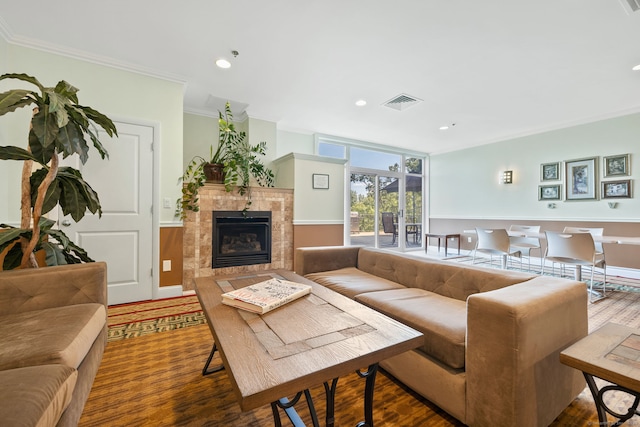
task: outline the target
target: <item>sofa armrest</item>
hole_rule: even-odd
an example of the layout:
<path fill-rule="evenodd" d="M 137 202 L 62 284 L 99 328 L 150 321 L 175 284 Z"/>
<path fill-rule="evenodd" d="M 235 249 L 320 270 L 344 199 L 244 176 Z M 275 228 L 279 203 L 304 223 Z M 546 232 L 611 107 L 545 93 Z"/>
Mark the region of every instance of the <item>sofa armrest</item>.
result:
<path fill-rule="evenodd" d="M 94 262 L 96 263 L 77 264 L 7 271 L 0 272 L 0 315 L 12 314 L 41 309 L 86 303 L 98 303 L 107 305 L 107 267 L 105 262 Z"/>
<path fill-rule="evenodd" d="M 550 277 L 537 277 L 528 281 L 493 291 L 471 295 L 467 301 L 467 332 L 466 361 L 467 389 L 467 425 L 507 425 L 532 426 L 549 425 L 560 412 L 566 408 L 585 386 L 581 373 L 561 364 L 559 360 L 559 352 L 588 334 L 587 292 L 585 283 Z"/>
<path fill-rule="evenodd" d="M 312 273 L 326 271 L 330 271 L 350 267 L 357 267 L 358 254 L 360 249 L 360 246 L 326 246 L 322 247 L 302 247 L 296 249 L 295 264 L 294 271 L 301 276 Z"/>

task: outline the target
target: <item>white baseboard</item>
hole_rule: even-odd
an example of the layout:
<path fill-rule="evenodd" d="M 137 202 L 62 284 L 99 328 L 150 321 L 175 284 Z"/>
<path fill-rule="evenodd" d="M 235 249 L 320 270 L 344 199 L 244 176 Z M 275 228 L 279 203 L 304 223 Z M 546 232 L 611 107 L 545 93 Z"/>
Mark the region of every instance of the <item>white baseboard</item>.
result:
<path fill-rule="evenodd" d="M 183 296 L 183 289 L 182 285 L 175 285 L 173 286 L 165 286 L 157 288 L 153 299 L 160 299 L 176 297 Z"/>

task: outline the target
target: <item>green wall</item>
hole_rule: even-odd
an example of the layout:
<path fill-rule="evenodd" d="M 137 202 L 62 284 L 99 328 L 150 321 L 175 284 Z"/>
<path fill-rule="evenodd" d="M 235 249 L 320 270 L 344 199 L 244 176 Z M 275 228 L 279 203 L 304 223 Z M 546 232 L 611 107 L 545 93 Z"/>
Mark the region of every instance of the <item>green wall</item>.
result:
<path fill-rule="evenodd" d="M 614 179 L 602 177 L 604 156 L 631 153 L 631 176 L 616 179 L 630 178 L 634 187 L 640 176 L 640 112 L 619 117 L 458 151 L 430 156 L 430 218 L 549 219 L 636 221 L 640 219 L 640 193 L 629 199 L 615 199 L 618 203 L 617 209 L 610 209 L 607 202 L 612 199 L 602 199 L 594 201 L 558 201 L 555 209 L 548 209 L 546 201 L 538 201 L 538 186 L 544 183 L 540 181 L 540 164 L 598 156 L 598 181 Z M 510 185 L 500 184 L 498 180 L 500 172 L 513 169 L 514 183 Z M 566 185 L 562 180 L 563 192 Z"/>

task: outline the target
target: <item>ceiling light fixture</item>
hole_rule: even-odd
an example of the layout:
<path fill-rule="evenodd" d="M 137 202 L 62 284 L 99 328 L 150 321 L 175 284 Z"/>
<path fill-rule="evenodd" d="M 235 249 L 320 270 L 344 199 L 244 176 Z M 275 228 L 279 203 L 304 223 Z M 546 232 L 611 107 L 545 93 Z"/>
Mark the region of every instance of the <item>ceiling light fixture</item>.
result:
<path fill-rule="evenodd" d="M 640 71 L 640 64 L 637 65 L 632 68 L 633 71 Z"/>
<path fill-rule="evenodd" d="M 231 63 L 226 59 L 224 58 L 220 58 L 214 63 L 220 68 L 227 69 L 231 67 Z M 240 53 L 236 50 L 232 50 L 230 53 L 232 54 L 235 59 L 239 54 Z"/>
<path fill-rule="evenodd" d="M 231 67 L 231 63 L 227 60 L 223 58 L 221 58 L 215 61 L 216 65 L 220 68 L 227 69 Z"/>
<path fill-rule="evenodd" d="M 456 125 L 457 124 L 453 123 L 449 125 L 446 125 L 439 127 L 439 130 L 447 130 Z"/>
<path fill-rule="evenodd" d="M 366 100 L 360 99 L 355 102 L 355 105 L 361 107 L 366 105 L 367 104 Z"/>

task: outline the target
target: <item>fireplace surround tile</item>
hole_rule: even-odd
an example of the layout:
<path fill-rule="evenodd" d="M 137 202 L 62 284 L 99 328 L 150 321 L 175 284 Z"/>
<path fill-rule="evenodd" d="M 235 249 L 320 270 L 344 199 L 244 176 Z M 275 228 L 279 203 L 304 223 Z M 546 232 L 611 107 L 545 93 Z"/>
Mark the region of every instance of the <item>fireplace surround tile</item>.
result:
<path fill-rule="evenodd" d="M 293 266 L 293 189 L 252 187 L 252 204 L 250 210 L 255 211 L 271 211 L 272 217 L 272 248 L 271 263 L 219 268 L 212 269 L 212 228 L 213 224 L 212 211 L 217 210 L 231 211 L 244 209 L 246 202 L 245 197 L 226 192 L 223 185 L 217 184 L 207 184 L 199 190 L 200 200 L 200 212 L 188 212 L 183 224 L 184 233 L 183 242 L 183 290 L 193 290 L 193 278 L 277 269 L 286 269 L 291 270 Z"/>

